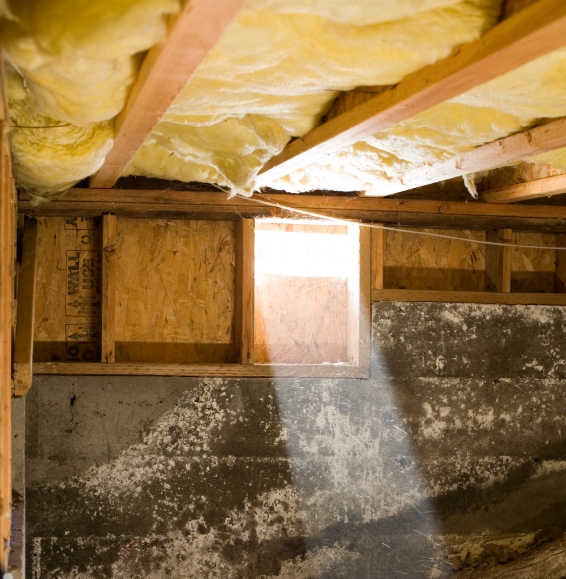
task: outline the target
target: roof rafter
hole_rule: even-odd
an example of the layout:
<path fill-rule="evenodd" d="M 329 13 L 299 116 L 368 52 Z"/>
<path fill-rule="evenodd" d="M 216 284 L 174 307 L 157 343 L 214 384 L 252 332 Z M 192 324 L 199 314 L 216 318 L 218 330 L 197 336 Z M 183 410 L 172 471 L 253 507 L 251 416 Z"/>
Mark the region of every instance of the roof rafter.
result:
<path fill-rule="evenodd" d="M 407 76 L 398 84 L 344 113 L 324 123 L 304 136 L 289 143 L 281 153 L 270 160 L 261 170 L 256 182 L 260 187 L 309 164 L 317 155 L 334 153 L 344 148 L 488 81 L 517 68 L 566 44 L 566 3 L 562 0 L 540 0 L 534 4 L 497 25 L 480 38 L 455 50 L 450 56 Z"/>
<path fill-rule="evenodd" d="M 109 188 L 113 186 L 134 155 L 146 139 L 244 4 L 246 0 L 187 0 L 180 13 L 171 17 L 168 26 L 168 37 L 164 43 L 153 47 L 148 53 L 130 92 L 126 105 L 116 118 L 114 143 L 101 168 L 91 179 L 91 186 Z"/>
<path fill-rule="evenodd" d="M 566 174 L 563 174 L 516 184 L 510 186 L 498 188 L 483 192 L 482 196 L 484 201 L 488 202 L 503 203 L 509 203 L 535 199 L 543 197 L 549 197 L 566 193 Z"/>
<path fill-rule="evenodd" d="M 562 118 L 475 148 L 454 158 L 439 162 L 416 167 L 405 172 L 401 179 L 384 184 L 377 192 L 380 196 L 393 194 L 472 173 L 500 167 L 518 160 L 566 147 L 566 118 Z M 371 191 L 365 194 L 372 196 Z"/>

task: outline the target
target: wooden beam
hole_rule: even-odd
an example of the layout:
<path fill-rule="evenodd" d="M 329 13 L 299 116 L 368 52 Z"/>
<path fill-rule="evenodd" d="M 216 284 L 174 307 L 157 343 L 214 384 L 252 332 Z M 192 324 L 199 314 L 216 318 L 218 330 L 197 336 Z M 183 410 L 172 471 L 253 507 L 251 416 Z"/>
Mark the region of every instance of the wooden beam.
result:
<path fill-rule="evenodd" d="M 498 140 L 476 148 L 446 161 L 419 166 L 404 173 L 401 179 L 392 181 L 385 184 L 372 194 L 388 195 L 476 172 L 483 171 L 508 164 L 518 160 L 562 148 L 566 146 L 566 117 Z M 499 201 L 494 198 L 488 201 L 495 202 Z M 484 200 L 488 200 L 484 193 Z"/>
<path fill-rule="evenodd" d="M 487 278 L 486 283 L 488 291 L 493 291 L 507 293 L 511 292 L 511 271 L 512 249 L 513 248 L 493 245 L 485 245 L 485 266 Z M 488 231 L 486 235 L 486 241 L 494 243 L 511 243 L 512 239 L 512 229 L 505 228 L 496 230 Z"/>
<path fill-rule="evenodd" d="M 33 364 L 33 374 L 68 375 L 97 375 L 101 376 L 118 375 L 134 376 L 145 375 L 163 376 L 246 377 L 288 377 L 292 378 L 307 377 L 346 378 L 369 378 L 369 369 L 365 367 L 351 366 L 343 364 L 298 365 L 290 364 L 263 364 L 259 365 L 247 364 L 193 364 L 189 365 L 173 364 L 118 363 L 112 364 L 64 362 L 43 362 Z"/>
<path fill-rule="evenodd" d="M 309 164 L 318 155 L 335 153 L 378 132 L 385 130 L 408 118 L 469 90 L 563 46 L 566 42 L 566 4 L 561 0 L 540 0 L 531 6 L 500 23 L 477 40 L 455 50 L 450 56 L 407 76 L 397 85 L 314 129 L 306 135 L 289 143 L 286 148 L 263 167 L 257 181 L 259 187 L 263 186 Z"/>
<path fill-rule="evenodd" d="M 31 386 L 32 376 L 33 350 L 35 315 L 35 284 L 37 268 L 37 223 L 36 219 L 30 219 L 26 224 L 23 240 L 22 259 L 18 284 L 18 299 L 15 346 L 14 351 L 14 396 L 25 396 Z"/>
<path fill-rule="evenodd" d="M 253 196 L 261 201 L 327 216 L 346 219 L 378 222 L 393 226 L 488 230 L 508 227 L 515 230 L 528 230 L 542 232 L 566 232 L 566 208 L 553 206 L 533 206 L 472 202 L 455 202 L 344 196 L 270 194 Z M 65 197 L 35 206 L 24 195 L 19 202 L 19 211 L 32 216 L 96 217 L 106 213 L 113 213 L 120 217 L 184 219 L 203 219 L 238 220 L 242 217 L 297 217 L 297 213 L 280 208 L 256 203 L 251 199 L 238 197 L 228 200 L 225 193 L 207 193 L 184 191 L 106 190 L 70 189 Z"/>
<path fill-rule="evenodd" d="M 235 283 L 234 332 L 235 353 L 236 360 L 243 364 L 253 364 L 255 359 L 255 344 L 254 329 L 255 311 L 254 307 L 255 279 L 254 273 L 255 267 L 255 219 L 244 218 L 236 223 L 236 260 Z"/>
<path fill-rule="evenodd" d="M 508 203 L 553 196 L 566 193 L 566 174 L 562 174 L 546 178 L 516 184 L 487 191 L 482 193 L 483 200 L 487 202 L 504 203 Z"/>
<path fill-rule="evenodd" d="M 488 304 L 533 305 L 555 305 L 566 306 L 566 294 L 536 293 L 508 293 L 486 292 L 454 291 L 420 290 L 406 290 L 392 289 L 392 290 L 372 291 L 372 301 L 413 302 L 471 303 Z"/>
<path fill-rule="evenodd" d="M 244 4 L 245 0 L 187 0 L 178 15 L 169 18 L 167 39 L 163 44 L 157 45 L 148 52 L 124 108 L 116 118 L 114 143 L 101 168 L 91 180 L 91 186 L 109 188 L 113 186 L 125 168 L 213 47 Z"/>
<path fill-rule="evenodd" d="M 117 244 L 116 219 L 115 215 L 108 214 L 103 216 L 102 229 L 102 289 L 101 312 L 101 358 L 103 363 L 115 363 L 116 299 L 116 248 Z"/>

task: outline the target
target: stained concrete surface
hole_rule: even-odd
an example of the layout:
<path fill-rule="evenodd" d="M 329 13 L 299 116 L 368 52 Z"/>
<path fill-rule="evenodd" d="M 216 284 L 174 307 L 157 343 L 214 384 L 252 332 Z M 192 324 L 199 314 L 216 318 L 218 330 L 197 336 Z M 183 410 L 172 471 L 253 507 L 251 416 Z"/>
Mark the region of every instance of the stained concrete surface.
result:
<path fill-rule="evenodd" d="M 486 565 L 506 566 L 540 548 L 542 536 L 557 541 L 566 522 L 566 449 L 562 436 L 566 428 L 564 308 L 542 307 L 380 303 L 374 304 L 371 380 L 37 377 L 27 399 L 27 518 L 28 576 L 34 579 L 167 577 L 190 578 L 237 578 L 444 577 L 485 572 Z"/>

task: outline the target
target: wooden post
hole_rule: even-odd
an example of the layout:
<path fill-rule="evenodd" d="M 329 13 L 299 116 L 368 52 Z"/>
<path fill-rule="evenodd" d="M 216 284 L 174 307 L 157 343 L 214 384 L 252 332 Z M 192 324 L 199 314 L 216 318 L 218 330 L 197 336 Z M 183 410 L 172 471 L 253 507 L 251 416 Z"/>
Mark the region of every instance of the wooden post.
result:
<path fill-rule="evenodd" d="M 370 350 L 371 304 L 371 260 L 370 256 L 371 234 L 373 230 L 362 226 L 349 226 L 349 235 L 355 247 L 353 248 L 358 256 L 352 267 L 348 282 L 348 297 L 349 301 L 348 316 L 348 364 L 358 366 L 369 366 Z"/>
<path fill-rule="evenodd" d="M 10 535 L 11 497 L 11 441 L 12 351 L 15 259 L 15 190 L 13 182 L 8 131 L 9 127 L 7 105 L 4 90 L 4 75 L 2 54 L 0 50 L 0 295 L 0 463 L 0 568 L 6 568 Z"/>
<path fill-rule="evenodd" d="M 254 364 L 255 358 L 254 345 L 254 303 L 255 277 L 254 273 L 255 261 L 255 219 L 244 218 L 237 222 L 235 227 L 236 239 L 235 303 L 234 312 L 234 337 L 236 361 L 245 364 Z"/>
<path fill-rule="evenodd" d="M 385 233 L 382 227 L 383 223 L 374 223 L 373 226 L 381 226 L 379 227 L 371 227 L 371 290 L 382 290 L 384 287 L 384 275 L 383 264 L 385 245 Z"/>
<path fill-rule="evenodd" d="M 511 266 L 512 248 L 492 245 L 486 245 L 485 255 L 486 271 L 486 290 L 504 293 L 509 293 L 511 290 Z M 512 230 L 507 228 L 490 231 L 486 232 L 486 240 L 490 242 L 505 243 L 510 243 L 512 239 Z"/>
<path fill-rule="evenodd" d="M 37 223 L 36 219 L 30 219 L 26 224 L 23 240 L 22 260 L 18 288 L 18 300 L 14 357 L 14 396 L 24 396 L 31 386 L 32 380 L 33 347 L 35 314 L 35 284 L 37 268 Z"/>
<path fill-rule="evenodd" d="M 115 338 L 116 304 L 116 225 L 117 221 L 115 215 L 107 214 L 103 216 L 102 231 L 102 285 L 101 322 L 101 361 L 104 363 L 115 363 Z"/>
<path fill-rule="evenodd" d="M 554 291 L 557 293 L 566 293 L 566 250 L 558 250 L 556 253 L 556 263 L 555 276 Z M 566 233 L 561 233 L 556 235 L 556 243 L 557 247 L 566 247 Z"/>

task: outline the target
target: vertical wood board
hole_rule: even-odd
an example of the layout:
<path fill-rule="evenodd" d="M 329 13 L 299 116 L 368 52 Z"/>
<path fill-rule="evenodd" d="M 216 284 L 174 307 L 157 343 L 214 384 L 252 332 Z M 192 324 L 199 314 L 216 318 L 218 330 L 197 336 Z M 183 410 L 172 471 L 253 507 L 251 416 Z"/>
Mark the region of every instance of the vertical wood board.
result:
<path fill-rule="evenodd" d="M 115 362 L 115 339 L 116 317 L 116 215 L 104 215 L 102 226 L 102 283 L 101 326 L 101 361 L 105 363 L 111 363 Z"/>
<path fill-rule="evenodd" d="M 35 310 L 35 296 L 37 265 L 37 223 L 36 219 L 30 219 L 26 224 L 23 239 L 22 255 L 18 285 L 18 301 L 16 327 L 16 335 L 14 349 L 14 396 L 24 396 L 31 386 L 32 378 L 33 349 Z"/>

